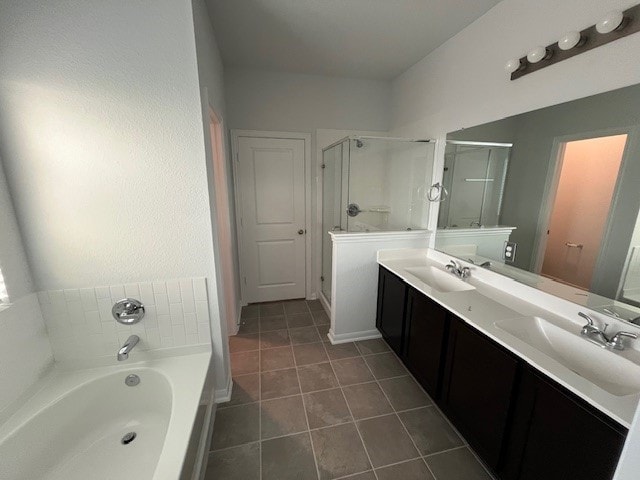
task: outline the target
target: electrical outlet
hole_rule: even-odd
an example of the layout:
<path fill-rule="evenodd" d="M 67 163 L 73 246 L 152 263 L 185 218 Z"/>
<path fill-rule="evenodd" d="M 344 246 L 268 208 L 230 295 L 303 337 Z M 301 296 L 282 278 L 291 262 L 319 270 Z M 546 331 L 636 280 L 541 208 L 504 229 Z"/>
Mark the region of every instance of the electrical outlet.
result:
<path fill-rule="evenodd" d="M 505 262 L 512 263 L 515 261 L 516 251 L 517 247 L 517 243 L 509 241 L 505 242 L 504 252 L 504 256 Z"/>

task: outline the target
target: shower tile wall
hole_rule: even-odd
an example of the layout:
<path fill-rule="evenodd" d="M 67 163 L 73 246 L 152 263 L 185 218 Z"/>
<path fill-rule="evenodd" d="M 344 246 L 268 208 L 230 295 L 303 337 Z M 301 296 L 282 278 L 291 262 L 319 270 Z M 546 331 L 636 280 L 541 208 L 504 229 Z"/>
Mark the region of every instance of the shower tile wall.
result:
<path fill-rule="evenodd" d="M 113 356 L 130 335 L 137 334 L 141 340 L 137 350 L 150 350 L 210 343 L 210 320 L 205 277 L 94 287 L 78 289 L 54 290 L 39 292 L 38 297 L 56 361 L 105 356 Z M 145 306 L 145 316 L 139 323 L 131 326 L 119 324 L 111 314 L 112 304 L 126 297 L 138 298 Z"/>

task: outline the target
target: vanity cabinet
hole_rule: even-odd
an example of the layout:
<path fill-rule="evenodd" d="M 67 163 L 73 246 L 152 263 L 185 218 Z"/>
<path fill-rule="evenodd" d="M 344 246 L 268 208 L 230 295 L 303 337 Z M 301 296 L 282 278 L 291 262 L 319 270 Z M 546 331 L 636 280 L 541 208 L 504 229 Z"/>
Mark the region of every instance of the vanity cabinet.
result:
<path fill-rule="evenodd" d="M 404 337 L 405 310 L 407 286 L 403 280 L 389 271 L 381 267 L 379 271 L 378 290 L 378 302 L 377 309 L 376 326 L 390 347 L 400 356 L 402 356 L 403 343 Z"/>
<path fill-rule="evenodd" d="M 440 405 L 442 409 L 475 450 L 492 469 L 498 470 L 516 381 L 520 366 L 518 358 L 452 314 L 451 319 L 443 389 Z"/>
<path fill-rule="evenodd" d="M 627 433 L 625 428 L 530 365 L 428 297 L 407 284 L 394 274 L 381 267 L 379 281 L 377 326 L 386 340 L 421 384 L 495 475 L 502 480 L 612 480 Z"/>
<path fill-rule="evenodd" d="M 509 442 L 506 447 L 505 462 L 500 477 L 506 480 L 560 480 L 571 479 L 608 480 L 612 478 L 627 434 L 627 430 L 576 396 L 532 368 L 528 366 L 524 371 L 518 390 Z"/>
<path fill-rule="evenodd" d="M 404 358 L 405 364 L 423 387 L 434 399 L 439 397 L 441 386 L 448 331 L 448 311 L 441 306 L 412 287 L 409 287 L 406 304 L 406 317 Z"/>

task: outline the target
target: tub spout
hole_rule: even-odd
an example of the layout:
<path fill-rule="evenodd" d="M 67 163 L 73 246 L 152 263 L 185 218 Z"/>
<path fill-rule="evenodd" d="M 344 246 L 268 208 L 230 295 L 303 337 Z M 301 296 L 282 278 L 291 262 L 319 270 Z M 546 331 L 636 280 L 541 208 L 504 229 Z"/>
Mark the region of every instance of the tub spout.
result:
<path fill-rule="evenodd" d="M 131 335 L 126 341 L 123 346 L 119 350 L 117 356 L 117 360 L 120 361 L 127 360 L 132 349 L 136 346 L 140 339 L 137 335 Z"/>

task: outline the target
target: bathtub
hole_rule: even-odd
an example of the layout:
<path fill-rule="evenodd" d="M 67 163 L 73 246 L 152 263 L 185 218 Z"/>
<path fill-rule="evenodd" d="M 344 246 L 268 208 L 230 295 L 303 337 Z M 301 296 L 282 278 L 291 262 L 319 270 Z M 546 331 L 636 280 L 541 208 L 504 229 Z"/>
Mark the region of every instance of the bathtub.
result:
<path fill-rule="evenodd" d="M 114 479 L 157 480 L 179 480 L 195 417 L 201 398 L 211 355 L 209 351 L 186 355 L 152 358 L 142 361 L 82 370 L 54 372 L 43 384 L 42 388 L 0 427 L 0 480 Z M 136 375 L 140 381 L 134 386 L 125 385 L 125 379 L 130 375 Z"/>

